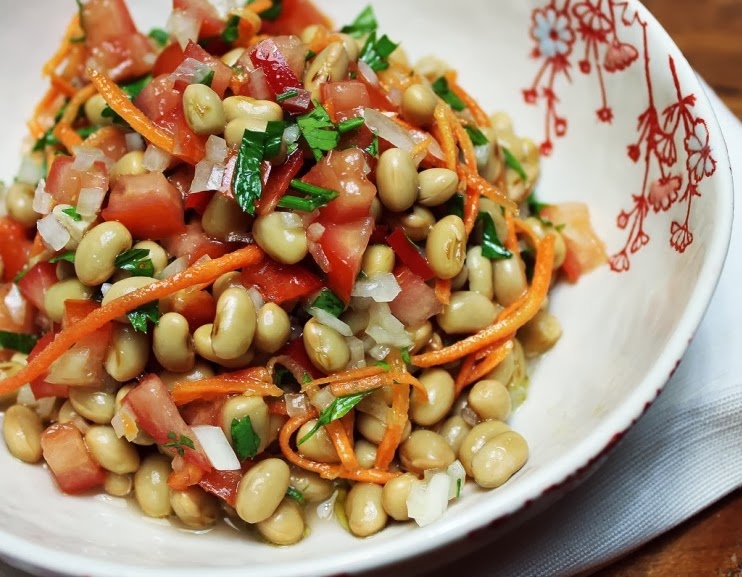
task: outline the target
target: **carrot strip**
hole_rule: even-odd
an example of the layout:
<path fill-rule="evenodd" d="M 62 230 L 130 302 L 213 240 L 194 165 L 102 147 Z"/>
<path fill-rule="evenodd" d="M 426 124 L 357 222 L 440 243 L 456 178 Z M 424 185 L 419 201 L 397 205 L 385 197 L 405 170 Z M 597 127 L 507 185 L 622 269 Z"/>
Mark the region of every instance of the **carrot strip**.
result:
<path fill-rule="evenodd" d="M 364 367 L 342 371 L 320 379 L 316 379 L 304 384 L 302 388 L 310 387 L 318 387 L 323 385 L 342 382 L 374 376 L 385 372 L 384 368 L 380 366 L 373 366 L 371 367 Z"/>
<path fill-rule="evenodd" d="M 512 338 L 508 338 L 501 342 L 490 346 L 480 351 L 486 353 L 483 360 L 476 364 L 478 353 L 472 354 L 466 357 L 464 364 L 468 365 L 468 370 L 465 376 L 461 377 L 461 371 L 457 378 L 455 384 L 456 397 L 460 394 L 464 388 L 479 380 L 499 365 L 513 348 Z"/>
<path fill-rule="evenodd" d="M 342 464 L 345 469 L 352 471 L 360 468 L 359 464 L 347 431 L 341 421 L 333 421 L 324 426 L 334 446 Z"/>
<path fill-rule="evenodd" d="M 268 403 L 269 409 L 269 414 L 275 415 L 288 416 L 288 412 L 285 400 L 279 399 L 272 402 Z"/>
<path fill-rule="evenodd" d="M 224 273 L 233 271 L 259 261 L 262 257 L 262 251 L 255 246 L 246 246 L 222 257 L 198 263 L 164 280 L 158 281 L 120 297 L 92 312 L 82 321 L 62 330 L 53 341 L 17 373 L 0 382 L 0 393 L 10 392 L 44 374 L 51 364 L 78 341 L 114 319 L 152 301 L 166 297 L 182 289 L 201 283 L 211 283 Z"/>
<path fill-rule="evenodd" d="M 75 147 L 82 145 L 82 138 L 72 129 L 72 125 L 77 117 L 80 109 L 89 98 L 95 94 L 95 89 L 91 84 L 75 92 L 70 100 L 54 130 L 54 135 L 65 147 L 71 153 Z"/>
<path fill-rule="evenodd" d="M 45 131 L 36 119 L 32 119 L 28 121 L 27 126 L 32 137 L 38 140 L 44 136 Z"/>
<path fill-rule="evenodd" d="M 56 74 L 51 74 L 51 82 L 52 86 L 56 88 L 60 92 L 67 95 L 71 97 L 75 95 L 78 91 L 72 84 L 63 78 Z"/>
<path fill-rule="evenodd" d="M 428 135 L 422 140 L 413 147 L 410 151 L 410 156 L 415 159 L 419 155 L 423 155 L 427 150 L 432 139 L 432 136 Z"/>
<path fill-rule="evenodd" d="M 534 229 L 529 224 L 524 221 L 520 219 L 514 219 L 513 226 L 515 230 L 523 233 L 530 238 L 529 239 L 532 246 L 537 246 L 539 241 L 539 237 L 536 233 Z"/>
<path fill-rule="evenodd" d="M 457 81 L 457 77 L 455 72 L 447 72 L 444 76 L 448 83 L 449 88 L 459 97 L 471 113 L 477 125 L 487 127 L 491 126 L 491 122 L 488 116 L 480 106 L 477 101 L 460 86 Z"/>
<path fill-rule="evenodd" d="M 505 247 L 515 255 L 520 256 L 520 249 L 516 232 L 516 220 L 511 211 L 505 210 L 505 218 L 507 226 L 507 236 L 505 242 Z"/>
<path fill-rule="evenodd" d="M 438 278 L 436 281 L 434 291 L 435 289 L 435 295 L 439 303 L 447 306 L 450 302 L 451 292 L 452 288 L 452 284 L 451 279 L 445 279 Z"/>
<path fill-rule="evenodd" d="M 435 122 L 433 129 L 437 134 L 437 139 L 444 153 L 447 168 L 456 171 L 458 153 L 454 133 L 449 120 L 447 105 L 439 102 L 435 110 L 434 116 Z"/>
<path fill-rule="evenodd" d="M 333 395 L 337 397 L 346 396 L 372 390 L 384 386 L 410 385 L 417 389 L 427 400 L 427 391 L 422 383 L 412 375 L 406 372 L 400 371 L 390 371 L 383 374 L 348 382 L 334 383 L 330 385 L 330 389 Z"/>
<path fill-rule="evenodd" d="M 455 391 L 461 391 L 466 385 L 475 366 L 477 353 L 472 353 L 464 358 L 460 367 L 458 373 L 454 382 L 455 386 Z M 457 392 L 456 396 L 458 396 Z"/>
<path fill-rule="evenodd" d="M 274 4 L 272 0 L 256 0 L 254 3 L 248 4 L 245 8 L 250 11 L 256 14 L 263 12 L 272 8 Z"/>
<path fill-rule="evenodd" d="M 173 136 L 165 131 L 150 120 L 131 102 L 126 94 L 109 78 L 96 70 L 88 69 L 87 73 L 92 83 L 110 107 L 120 116 L 136 131 L 156 146 L 170 153 L 174 152 L 175 144 Z"/>
<path fill-rule="evenodd" d="M 397 386 L 392 391 L 392 407 L 386 418 L 386 429 L 381 441 L 378 446 L 375 464 L 377 469 L 388 469 L 402 440 L 406 423 L 409 417 L 410 391 L 408 386 Z M 394 351 L 386 357 L 393 371 L 400 372 L 406 372 L 406 365 L 403 361 L 399 351 Z M 425 402 L 428 398 L 427 390 L 423 387 Z"/>
<path fill-rule="evenodd" d="M 177 382 L 174 386 L 171 394 L 176 405 L 183 405 L 199 399 L 209 398 L 237 393 L 255 396 L 266 396 L 279 397 L 283 396 L 283 390 L 273 384 L 268 373 L 264 367 L 254 367 L 248 369 L 225 373 L 217 376 L 196 381 L 187 381 Z"/>
<path fill-rule="evenodd" d="M 472 141 L 462 123 L 455 115 L 452 110 L 448 109 L 449 121 L 453 128 L 456 140 L 463 154 L 465 165 L 472 171 L 477 172 L 477 162 L 476 155 Z"/>
<path fill-rule="evenodd" d="M 79 134 L 67 124 L 60 122 L 54 129 L 53 134 L 64 146 L 70 153 L 73 149 L 81 145 L 83 141 Z"/>
<path fill-rule="evenodd" d="M 463 165 L 459 165 L 458 168 L 459 179 L 465 178 L 469 187 L 478 189 L 479 193 L 506 209 L 512 211 L 515 215 L 519 212 L 517 204 L 505 194 L 498 189 L 494 185 L 483 178 Z"/>
<path fill-rule="evenodd" d="M 467 180 L 463 180 L 466 184 L 466 191 L 464 207 L 464 224 L 467 235 L 470 235 L 476 223 L 479 214 L 479 210 L 481 195 L 481 189 L 477 187 L 470 187 Z"/>
<path fill-rule="evenodd" d="M 477 333 L 443 349 L 414 356 L 412 360 L 414 365 L 421 367 L 427 367 L 439 365 L 458 360 L 495 342 L 516 331 L 532 318 L 539 310 L 548 292 L 551 280 L 554 254 L 554 241 L 551 236 L 547 236 L 540 240 L 537 248 L 532 285 L 525 293 L 525 298 L 518 308 L 509 311 L 507 315 L 501 315 L 493 325 Z"/>
<path fill-rule="evenodd" d="M 66 29 L 63 41 L 58 49 L 52 57 L 46 62 L 42 68 L 42 75 L 47 76 L 52 74 L 68 55 L 72 47 L 70 39 L 80 35 L 82 31 L 80 27 L 79 14 L 75 14 Z"/>

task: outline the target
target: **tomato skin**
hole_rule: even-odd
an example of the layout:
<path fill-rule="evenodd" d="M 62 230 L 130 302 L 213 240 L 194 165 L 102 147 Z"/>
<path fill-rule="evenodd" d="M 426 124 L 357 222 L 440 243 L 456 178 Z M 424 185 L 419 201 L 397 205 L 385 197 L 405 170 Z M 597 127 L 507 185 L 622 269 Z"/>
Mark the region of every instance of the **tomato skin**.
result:
<path fill-rule="evenodd" d="M 367 217 L 358 220 L 340 224 L 324 224 L 325 230 L 317 242 L 329 265 L 326 284 L 340 298 L 347 303 L 350 299 L 353 286 L 360 271 L 362 258 L 374 227 L 374 217 Z"/>
<path fill-rule="evenodd" d="M 400 266 L 395 269 L 394 274 L 401 289 L 400 294 L 389 304 L 392 314 L 409 327 L 418 327 L 431 317 L 442 311 L 442 305 L 438 300 L 433 289 L 427 285 L 423 279 L 404 266 Z"/>
<path fill-rule="evenodd" d="M 45 380 L 45 374 L 30 382 L 30 387 L 33 393 L 35 399 L 39 399 L 49 397 L 61 397 L 65 398 L 69 396 L 68 386 L 50 383 Z M 31 361 L 35 357 L 53 341 L 56 335 L 56 332 L 49 332 L 39 340 L 29 354 L 28 361 Z"/>
<path fill-rule="evenodd" d="M 189 256 L 189 264 L 192 264 L 204 255 L 207 255 L 212 258 L 217 258 L 226 254 L 229 250 L 229 245 L 223 243 L 208 236 L 203 230 L 200 223 L 191 223 L 185 226 L 185 230 L 181 233 L 165 239 L 163 245 L 169 254 L 178 258 L 184 256 Z"/>
<path fill-rule="evenodd" d="M 91 135 L 83 142 L 83 146 L 100 149 L 111 160 L 116 161 L 129 152 L 124 133 L 116 125 L 112 125 L 100 129 Z"/>
<path fill-rule="evenodd" d="M 134 100 L 135 105 L 152 121 L 158 122 L 169 116 L 175 110 L 181 105 L 182 99 L 182 94 L 175 90 L 174 82 L 169 73 L 163 73 L 158 75 L 148 84 L 141 91 Z M 171 45 L 180 49 L 178 43 Z"/>
<path fill-rule="evenodd" d="M 163 49 L 159 55 L 153 67 L 152 74 L 156 78 L 164 74 L 169 74 L 173 72 L 183 60 L 184 56 L 183 50 L 178 42 L 173 42 Z"/>
<path fill-rule="evenodd" d="M 200 22 L 199 38 L 209 38 L 220 35 L 223 31 L 226 23 L 220 18 L 218 13 L 211 3 L 206 0 L 173 0 L 173 9 L 187 12 Z"/>
<path fill-rule="evenodd" d="M 311 361 L 307 353 L 301 336 L 286 344 L 277 354 L 280 355 L 287 355 L 315 379 L 321 378 L 325 376 Z"/>
<path fill-rule="evenodd" d="M 106 473 L 88 452 L 81 433 L 73 424 L 53 424 L 42 433 L 41 442 L 44 458 L 63 492 L 70 494 L 81 493 L 104 483 L 106 477 Z"/>
<path fill-rule="evenodd" d="M 333 122 L 337 124 L 345 120 L 360 116 L 364 108 L 370 106 L 370 99 L 367 87 L 361 82 L 355 80 L 347 81 L 326 83 L 321 86 L 321 99 Z"/>
<path fill-rule="evenodd" d="M 209 66 L 214 72 L 214 76 L 211 82 L 211 87 L 222 99 L 231 79 L 232 73 L 230 68 L 220 60 L 211 55 L 198 44 L 190 41 L 186 47 L 184 54 L 184 58 L 192 58 Z"/>
<path fill-rule="evenodd" d="M 260 69 L 264 72 L 267 84 L 276 96 L 290 89 L 299 89 L 303 90 L 303 86 L 281 49 L 275 38 L 269 38 L 259 43 L 255 47 L 250 53 L 250 58 L 254 66 Z"/>
<path fill-rule="evenodd" d="M 56 273 L 56 265 L 46 262 L 39 262 L 30 269 L 17 284 L 24 297 L 40 311 L 44 311 L 44 295 L 47 289 L 58 281 Z"/>
<path fill-rule="evenodd" d="M 22 225 L 8 218 L 0 217 L 0 256 L 4 266 L 2 280 L 6 282 L 12 281 L 16 274 L 23 269 L 27 262 L 29 257 L 32 243 L 28 240 L 26 231 Z"/>
<path fill-rule="evenodd" d="M 303 30 L 308 26 L 315 24 L 323 25 L 327 28 L 332 29 L 332 23 L 322 12 L 315 7 L 311 0 L 283 0 L 283 7 L 280 15 L 274 21 L 264 20 L 261 29 L 261 33 L 271 35 L 300 35 Z"/>
<path fill-rule="evenodd" d="M 213 469 L 209 472 L 204 474 L 199 483 L 200 487 L 210 493 L 220 498 L 233 507 L 235 506 L 238 485 L 243 476 L 243 471 L 221 471 Z"/>
<path fill-rule="evenodd" d="M 255 286 L 266 300 L 279 304 L 284 302 L 309 296 L 322 288 L 322 280 L 301 265 L 287 265 L 281 264 L 265 256 L 262 262 L 245 268 L 242 273 L 242 282 L 246 287 Z"/>
<path fill-rule="evenodd" d="M 180 193 L 166 178 L 162 173 L 154 172 L 141 175 L 123 176 L 117 179 L 110 193 L 108 205 L 102 212 L 103 219 L 108 221 L 115 220 L 123 223 L 135 238 L 159 240 L 185 231 L 184 211 Z"/>
<path fill-rule="evenodd" d="M 303 153 L 299 148 L 286 159 L 282 165 L 272 167 L 260 198 L 257 203 L 256 208 L 258 216 L 263 216 L 274 211 L 279 201 L 287 191 L 291 181 L 298 173 L 303 165 Z"/>
<path fill-rule="evenodd" d="M 107 191 L 109 183 L 108 171 L 104 163 L 96 162 L 87 171 L 79 171 L 73 168 L 74 158 L 67 156 L 56 156 L 52 164 L 46 182 L 46 189 L 53 197 L 57 204 L 67 204 L 76 205 L 80 190 L 84 188 L 99 188 Z"/>
<path fill-rule="evenodd" d="M 402 227 L 397 227 L 387 238 L 387 242 L 394 251 L 397 256 L 415 275 L 419 276 L 424 280 L 430 280 L 435 277 L 435 273 L 431 269 L 425 256 L 421 254 L 416 246 L 407 236 Z"/>
<path fill-rule="evenodd" d="M 186 289 L 177 292 L 163 300 L 163 311 L 180 313 L 188 322 L 190 331 L 193 332 L 200 326 L 213 322 L 216 311 L 216 303 L 213 296 L 209 293 L 205 291 L 189 291 Z"/>

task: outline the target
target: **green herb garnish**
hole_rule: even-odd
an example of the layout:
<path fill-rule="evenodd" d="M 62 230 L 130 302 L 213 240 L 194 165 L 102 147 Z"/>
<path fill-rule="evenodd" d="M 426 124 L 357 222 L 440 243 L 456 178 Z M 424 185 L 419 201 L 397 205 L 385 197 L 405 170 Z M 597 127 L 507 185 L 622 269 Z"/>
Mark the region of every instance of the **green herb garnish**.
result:
<path fill-rule="evenodd" d="M 527 182 L 528 177 L 520 162 L 518 160 L 511 152 L 509 149 L 503 146 L 502 149 L 505 162 L 506 165 L 517 173 L 523 182 Z"/>
<path fill-rule="evenodd" d="M 276 100 L 279 104 L 287 100 L 298 96 L 298 90 L 294 88 L 285 91 L 281 93 L 276 96 Z"/>
<path fill-rule="evenodd" d="M 167 436 L 170 441 L 164 444 L 164 446 L 175 450 L 180 457 L 184 457 L 185 452 L 185 448 L 189 448 L 195 450 L 194 442 L 188 437 L 181 434 L 179 437 L 174 431 L 170 431 Z"/>
<path fill-rule="evenodd" d="M 206 75 L 197 83 L 211 87 L 215 75 L 215 71 L 211 68 Z"/>
<path fill-rule="evenodd" d="M 448 209 L 448 213 L 457 216 L 462 219 L 464 215 L 464 206 L 465 200 L 463 194 L 455 193 L 451 198 L 446 205 Z"/>
<path fill-rule="evenodd" d="M 311 212 L 327 204 L 338 196 L 338 192 L 306 183 L 300 180 L 295 179 L 289 184 L 291 189 L 311 195 L 307 198 L 290 195 L 285 195 L 279 200 L 278 207 L 287 208 L 307 212 Z"/>
<path fill-rule="evenodd" d="M 79 128 L 76 131 L 83 140 L 99 130 L 101 128 L 98 126 L 91 125 Z"/>
<path fill-rule="evenodd" d="M 0 330 L 0 347 L 6 349 L 11 349 L 26 354 L 30 353 L 39 338 L 35 335 L 31 334 L 17 333 Z"/>
<path fill-rule="evenodd" d="M 264 157 L 268 159 L 274 158 L 279 154 L 285 128 L 287 124 L 285 121 L 268 121 L 265 134 Z"/>
<path fill-rule="evenodd" d="M 148 74 L 129 83 L 120 85 L 121 90 L 132 100 L 138 96 L 142 91 L 152 80 L 152 75 Z M 106 105 L 101 112 L 101 116 L 105 118 L 112 118 L 114 123 L 121 124 L 126 124 L 123 118 L 107 105 Z"/>
<path fill-rule="evenodd" d="M 550 206 L 548 203 L 544 203 L 539 201 L 536 197 L 534 191 L 528 197 L 526 202 L 529 210 L 530 215 L 535 217 L 540 218 L 540 212 L 544 209 Z"/>
<path fill-rule="evenodd" d="M 339 135 L 336 128 L 329 115 L 319 102 L 314 101 L 315 109 L 310 113 L 297 117 L 297 122 L 303 137 L 311 149 L 316 161 L 319 162 L 322 158 L 324 152 L 328 152 L 336 148 L 339 142 Z"/>
<path fill-rule="evenodd" d="M 69 208 L 62 209 L 61 213 L 62 212 L 68 216 L 74 221 L 76 222 L 80 222 L 82 220 L 82 216 L 80 215 L 75 207 L 67 207 Z"/>
<path fill-rule="evenodd" d="M 75 263 L 75 251 L 69 250 L 54 256 L 48 260 L 51 263 L 57 263 L 61 261 L 67 261 L 65 262 Z"/>
<path fill-rule="evenodd" d="M 443 100 L 450 105 L 453 110 L 458 111 L 463 111 L 466 107 L 463 101 L 451 90 L 445 77 L 440 77 L 433 82 L 432 87 L 435 93 Z"/>
<path fill-rule="evenodd" d="M 169 42 L 170 36 L 168 32 L 162 29 L 158 28 L 154 28 L 148 33 L 148 37 L 155 41 L 158 46 L 162 48 L 166 46 Z"/>
<path fill-rule="evenodd" d="M 312 303 L 310 308 L 317 308 L 325 311 L 336 317 L 338 317 L 344 311 L 345 306 L 341 299 L 333 292 L 329 289 L 323 288 Z"/>
<path fill-rule="evenodd" d="M 486 145 L 490 142 L 487 138 L 478 127 L 471 125 L 466 125 L 465 129 L 469 136 L 471 141 L 474 146 L 481 146 Z"/>
<path fill-rule="evenodd" d="M 233 181 L 233 191 L 236 199 L 243 211 L 251 215 L 255 216 L 255 204 L 262 194 L 261 165 L 264 155 L 266 133 L 245 130 L 240 148 L 236 160 Z"/>
<path fill-rule="evenodd" d="M 260 19 L 274 21 L 281 15 L 283 7 L 282 0 L 273 0 L 273 5 L 268 9 L 264 11 L 259 13 Z M 251 2 L 255 0 L 249 0 L 248 4 L 253 3 Z"/>
<path fill-rule="evenodd" d="M 480 212 L 477 219 L 482 222 L 482 245 L 481 250 L 484 257 L 491 259 L 500 260 L 512 258 L 512 254 L 508 249 L 504 247 L 497 234 L 496 228 L 492 216 L 486 212 Z"/>
<path fill-rule="evenodd" d="M 311 50 L 308 50 L 305 56 L 305 62 L 309 60 L 310 60 L 316 56 L 316 52 Z"/>
<path fill-rule="evenodd" d="M 230 44 L 236 41 L 239 35 L 239 27 L 240 17 L 236 15 L 231 15 L 227 21 L 226 26 L 221 35 L 222 40 L 227 43 Z"/>
<path fill-rule="evenodd" d="M 135 276 L 141 276 L 152 277 L 154 274 L 154 266 L 150 257 L 150 253 L 149 249 L 130 249 L 119 254 L 116 258 L 114 263 L 117 268 L 131 273 Z"/>
<path fill-rule="evenodd" d="M 158 324 L 160 316 L 159 308 L 157 300 L 144 305 L 126 314 L 133 328 L 138 332 L 147 333 L 148 320 L 154 324 Z"/>
<path fill-rule="evenodd" d="M 341 30 L 342 33 L 346 33 L 356 38 L 360 38 L 377 30 L 378 25 L 373 8 L 369 5 L 362 11 L 350 25 L 344 26 Z"/>
<path fill-rule="evenodd" d="M 305 442 L 319 430 L 319 428 L 344 417 L 364 398 L 373 393 L 376 389 L 370 390 L 355 394 L 336 398 L 327 408 L 323 410 L 312 429 L 298 441 L 299 446 Z"/>
<path fill-rule="evenodd" d="M 341 122 L 337 125 L 337 129 L 340 134 L 344 134 L 348 132 L 352 131 L 360 127 L 365 123 L 365 119 L 362 117 L 354 117 Z"/>
<path fill-rule="evenodd" d="M 388 58 L 400 44 L 392 42 L 385 34 L 377 40 L 375 31 L 370 33 L 361 51 L 360 60 L 363 60 L 371 68 L 377 72 L 388 69 L 389 65 Z"/>
<path fill-rule="evenodd" d="M 387 362 L 383 361 L 376 361 L 375 365 L 380 367 L 384 369 L 384 370 L 388 372 L 391 370 L 391 366 Z"/>
<path fill-rule="evenodd" d="M 286 496 L 295 500 L 301 505 L 304 505 L 306 502 L 305 498 L 301 492 L 293 487 L 289 486 L 286 493 Z"/>
<path fill-rule="evenodd" d="M 254 430 L 249 415 L 239 419 L 233 419 L 230 428 L 236 454 L 241 461 L 253 457 L 257 454 L 261 440 Z"/>
<path fill-rule="evenodd" d="M 44 135 L 37 140 L 33 146 L 32 151 L 35 152 L 42 151 L 47 146 L 54 146 L 59 144 L 59 140 L 53 134 L 54 126 L 44 133 Z"/>
<path fill-rule="evenodd" d="M 410 349 L 409 347 L 405 347 L 400 350 L 401 357 L 404 363 L 408 365 L 412 365 L 412 361 L 410 353 Z"/>
<path fill-rule="evenodd" d="M 364 149 L 370 156 L 375 157 L 379 157 L 379 139 L 377 134 L 374 134 L 373 140 L 369 146 Z"/>
<path fill-rule="evenodd" d="M 458 478 L 456 481 L 456 498 L 460 498 L 462 491 L 462 479 Z"/>

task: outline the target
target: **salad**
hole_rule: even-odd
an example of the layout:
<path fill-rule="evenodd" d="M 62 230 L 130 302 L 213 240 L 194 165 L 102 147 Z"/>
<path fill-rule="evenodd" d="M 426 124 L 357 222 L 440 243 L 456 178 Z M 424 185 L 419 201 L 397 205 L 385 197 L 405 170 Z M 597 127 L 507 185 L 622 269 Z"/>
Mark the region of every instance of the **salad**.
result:
<path fill-rule="evenodd" d="M 175 0 L 165 29 L 138 32 L 123 0 L 81 0 L 60 47 L 43 69 L 50 83 L 28 124 L 31 137 L 15 182 L 2 189 L 0 228 L 0 399 L 4 404 L 3 435 L 10 454 L 27 463 L 44 462 L 64 493 L 101 492 L 135 499 L 145 516 L 175 518 L 185 527 L 203 530 L 226 518 L 277 545 L 295 544 L 305 536 L 309 518 L 335 519 L 357 537 L 372 535 L 393 522 L 434 523 L 469 484 L 492 490 L 506 483 L 528 461 L 528 442 L 506 422 L 527 394 L 527 360 L 551 350 L 561 335 L 561 324 L 548 308 L 548 292 L 559 278 L 572 282 L 605 261 L 605 253 L 582 204 L 546 205 L 532 193 L 539 176 L 539 152 L 532 140 L 518 136 L 507 114 L 487 115 L 444 62 L 429 57 L 412 66 L 398 42 L 383 33 L 371 6 L 338 30 L 307 0 L 252 0 L 221 13 L 206 0 Z"/>

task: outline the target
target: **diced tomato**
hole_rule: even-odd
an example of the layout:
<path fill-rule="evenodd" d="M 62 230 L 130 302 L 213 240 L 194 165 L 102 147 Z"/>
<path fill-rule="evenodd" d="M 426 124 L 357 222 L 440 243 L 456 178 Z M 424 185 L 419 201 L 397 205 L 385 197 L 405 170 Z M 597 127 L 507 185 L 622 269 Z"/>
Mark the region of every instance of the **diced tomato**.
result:
<path fill-rule="evenodd" d="M 222 409 L 227 399 L 226 397 L 220 397 L 215 399 L 200 399 L 187 404 L 180 409 L 184 419 L 190 426 L 210 425 L 211 426 L 221 426 L 221 415 Z"/>
<path fill-rule="evenodd" d="M 320 210 L 320 221 L 323 225 L 327 223 L 342 223 L 359 219 L 369 215 L 371 205 L 376 194 L 376 187 L 367 177 L 370 171 L 363 152 L 355 148 L 344 150 L 334 150 L 311 169 L 302 179 L 305 182 L 338 192 L 340 195 Z"/>
<path fill-rule="evenodd" d="M 31 381 L 30 386 L 35 399 L 39 399 L 49 397 L 68 397 L 68 386 L 51 383 L 46 381 L 45 374 Z M 49 332 L 36 342 L 36 344 L 29 354 L 28 361 L 32 360 L 54 340 L 56 332 Z"/>
<path fill-rule="evenodd" d="M 110 193 L 108 205 L 102 212 L 103 218 L 108 221 L 118 221 L 125 225 L 135 238 L 160 240 L 185 231 L 183 203 L 179 192 L 165 177 L 162 173 L 154 172 L 142 175 L 123 176 L 117 179 Z"/>
<path fill-rule="evenodd" d="M 79 193 L 82 188 L 98 188 L 108 190 L 108 170 L 103 162 L 95 162 L 91 167 L 84 171 L 79 171 L 73 168 L 74 158 L 67 156 L 56 156 L 52 164 L 46 182 L 46 190 L 53 196 L 56 203 L 76 205 Z"/>
<path fill-rule="evenodd" d="M 214 191 L 203 191 L 201 192 L 196 192 L 185 195 L 184 210 L 193 210 L 198 214 L 202 216 L 214 194 Z"/>
<path fill-rule="evenodd" d="M 140 429 L 146 431 L 158 444 L 165 444 L 173 441 L 173 436 L 179 441 L 183 435 L 193 441 L 195 449 L 181 445 L 186 460 L 207 472 L 211 467 L 197 439 L 189 426 L 185 423 L 162 380 L 157 375 L 151 374 L 146 376 L 141 382 L 126 395 L 123 402 L 133 411 Z"/>
<path fill-rule="evenodd" d="M 173 154 L 182 160 L 194 165 L 203 159 L 205 155 L 205 145 L 207 138 L 196 134 L 189 126 L 186 121 L 181 103 L 168 116 L 158 123 L 163 128 L 171 133 L 175 139 Z"/>
<path fill-rule="evenodd" d="M 181 106 L 182 98 L 182 94 L 174 89 L 174 82 L 169 73 L 164 73 L 157 76 L 148 84 L 141 91 L 134 100 L 135 105 L 151 120 L 158 122 L 171 115 L 174 110 Z M 172 46 L 180 47 L 177 43 Z"/>
<path fill-rule="evenodd" d="M 256 210 L 258 215 L 262 216 L 274 211 L 280 199 L 286 192 L 292 179 L 294 179 L 297 174 L 303 166 L 303 152 L 297 148 L 286 160 L 282 165 L 272 167 L 268 180 L 257 203 Z"/>
<path fill-rule="evenodd" d="M 200 27 L 199 38 L 209 38 L 220 35 L 225 27 L 225 22 L 220 18 L 218 13 L 212 4 L 207 0 L 173 0 L 173 8 L 176 10 L 181 10 L 186 12 L 200 22 Z"/>
<path fill-rule="evenodd" d="M 267 257 L 262 262 L 245 268 L 242 273 L 242 282 L 247 287 L 256 286 L 266 300 L 280 304 L 284 302 L 309 296 L 322 288 L 321 279 L 301 265 L 287 265 L 278 263 Z"/>
<path fill-rule="evenodd" d="M 288 356 L 299 365 L 315 379 L 324 377 L 325 376 L 311 361 L 307 353 L 303 342 L 303 338 L 301 336 L 286 344 L 278 353 L 278 355 L 284 355 Z"/>
<path fill-rule="evenodd" d="M 163 304 L 163 310 L 179 313 L 188 321 L 190 331 L 193 332 L 200 326 L 213 322 L 216 311 L 216 304 L 214 298 L 209 292 L 203 291 L 190 291 L 186 289 L 177 292 L 166 298 Z"/>
<path fill-rule="evenodd" d="M 232 73 L 231 69 L 220 60 L 211 55 L 198 44 L 190 41 L 187 46 L 184 52 L 184 58 L 192 58 L 209 66 L 214 72 L 214 76 L 211 82 L 211 88 L 222 98 L 231 80 Z"/>
<path fill-rule="evenodd" d="M 183 60 L 183 50 L 178 42 L 173 42 L 163 49 L 157 58 L 153 67 L 152 73 L 155 78 L 159 77 L 164 74 L 169 74 L 173 72 Z"/>
<path fill-rule="evenodd" d="M 91 0 L 81 5 L 82 24 L 85 29 L 87 43 L 98 44 L 109 39 L 136 33 L 137 29 L 124 0 Z"/>
<path fill-rule="evenodd" d="M 44 297 L 46 290 L 58 281 L 56 274 L 56 265 L 48 262 L 39 262 L 30 269 L 18 282 L 18 287 L 25 298 L 39 310 L 44 312 Z"/>
<path fill-rule="evenodd" d="M 83 146 L 100 149 L 111 160 L 116 161 L 129 152 L 124 132 L 118 126 L 112 125 L 98 130 L 92 134 L 83 142 Z"/>
<path fill-rule="evenodd" d="M 204 475 L 199 483 L 200 487 L 225 501 L 225 502 L 234 508 L 236 502 L 237 488 L 243 476 L 243 471 L 221 471 L 214 469 Z"/>
<path fill-rule="evenodd" d="M 332 290 L 345 302 L 349 301 L 355 280 L 360 271 L 362 258 L 374 227 L 374 217 L 367 217 L 355 221 L 351 221 L 343 224 L 322 224 L 326 228 L 317 242 L 329 265 L 327 273 L 327 286 Z"/>
<path fill-rule="evenodd" d="M 189 487 L 198 484 L 203 477 L 204 472 L 201 468 L 186 460 L 179 455 L 175 455 L 172 461 L 173 470 L 167 479 L 167 483 L 170 488 L 177 491 L 181 491 L 185 490 Z"/>
<path fill-rule="evenodd" d="M 66 493 L 73 494 L 80 493 L 100 485 L 105 481 L 106 473 L 88 452 L 81 433 L 75 425 L 67 424 L 53 424 L 42 433 L 41 440 L 43 455 L 59 486 Z"/>
<path fill-rule="evenodd" d="M 188 256 L 190 265 L 203 256 L 207 255 L 212 258 L 217 258 L 226 254 L 229 250 L 229 246 L 208 236 L 203 230 L 200 223 L 191 223 L 185 226 L 185 231 L 177 235 L 174 235 L 166 239 L 163 244 L 169 254 L 178 258 L 184 256 Z"/>
<path fill-rule="evenodd" d="M 382 111 L 397 112 L 399 107 L 392 102 L 388 94 L 384 88 L 377 84 L 373 84 L 366 79 L 363 74 L 358 73 L 356 64 L 351 64 L 349 70 L 355 73 L 359 81 L 364 84 L 367 90 L 371 108 L 372 108 Z"/>
<path fill-rule="evenodd" d="M 264 20 L 261 29 L 261 33 L 271 35 L 300 35 L 303 30 L 310 25 L 317 24 L 332 29 L 332 23 L 314 4 L 311 0 L 283 0 L 281 13 L 274 21 Z"/>
<path fill-rule="evenodd" d="M 603 241 L 596 234 L 591 224 L 588 207 L 583 203 L 572 202 L 545 206 L 540 212 L 541 217 L 548 220 L 557 226 L 563 225 L 561 233 L 566 245 L 567 251 L 562 269 L 570 282 L 576 282 L 580 275 L 588 272 L 606 263 L 608 259 Z"/>
<path fill-rule="evenodd" d="M 186 164 L 182 164 L 176 168 L 168 177 L 169 182 L 179 191 L 181 198 L 185 200 L 189 192 L 190 186 L 195 174 L 195 170 L 194 167 Z M 186 208 L 190 208 L 187 205 Z"/>
<path fill-rule="evenodd" d="M 401 266 L 396 268 L 394 273 L 401 290 L 400 294 L 389 304 L 392 314 L 408 327 L 418 327 L 431 317 L 441 312 L 442 306 L 436 297 L 434 290 L 426 284 L 422 278 L 416 275 L 407 267 Z"/>
<path fill-rule="evenodd" d="M 16 275 L 27 263 L 30 253 L 32 243 L 28 240 L 26 231 L 22 225 L 8 218 L 2 217 L 0 220 L 0 258 L 2 259 L 3 269 L 2 280 L 7 282 L 12 280 Z"/>
<path fill-rule="evenodd" d="M 35 313 L 33 308 L 17 290 L 14 284 L 9 282 L 5 284 L 0 285 L 0 330 L 28 334 L 35 332 L 34 327 L 34 321 Z M 9 294 L 13 291 L 13 295 Z"/>
<path fill-rule="evenodd" d="M 398 227 L 387 237 L 387 242 L 394 251 L 397 257 L 415 274 L 419 276 L 424 280 L 429 280 L 433 278 L 435 274 L 430 267 L 425 256 L 423 256 L 417 247 L 407 236 L 402 228 Z"/>
<path fill-rule="evenodd" d="M 352 80 L 348 81 L 326 83 L 321 86 L 321 98 L 324 105 L 330 115 L 333 122 L 338 123 L 348 119 L 360 116 L 364 108 L 370 106 L 370 101 L 368 89 L 362 82 Z"/>
<path fill-rule="evenodd" d="M 282 50 L 286 44 L 280 43 L 277 38 L 269 38 L 257 44 L 250 54 L 251 61 L 255 67 L 263 71 L 268 85 L 276 96 L 291 89 L 303 89 L 303 86 L 289 59 Z"/>

